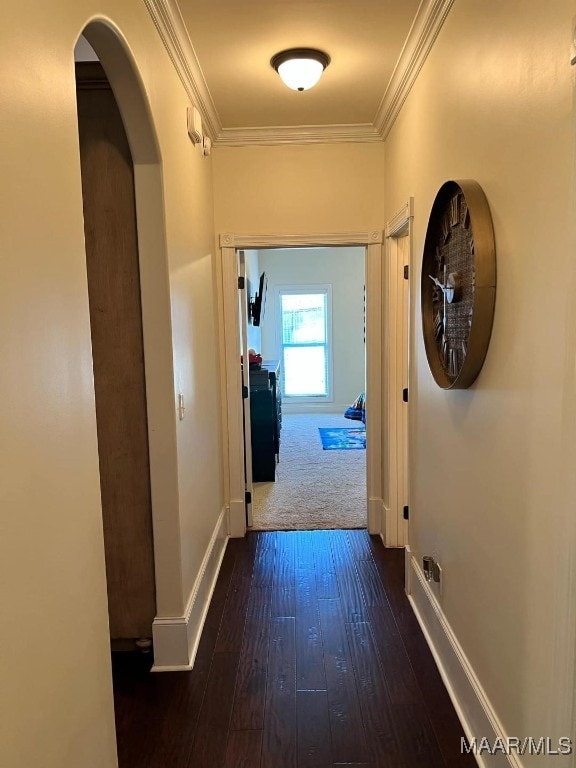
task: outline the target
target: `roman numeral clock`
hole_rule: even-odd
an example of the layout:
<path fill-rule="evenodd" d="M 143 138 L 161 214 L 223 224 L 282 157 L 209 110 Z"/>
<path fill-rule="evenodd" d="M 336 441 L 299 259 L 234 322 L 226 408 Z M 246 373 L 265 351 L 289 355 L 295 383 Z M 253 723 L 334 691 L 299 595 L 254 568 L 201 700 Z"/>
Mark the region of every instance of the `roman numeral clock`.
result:
<path fill-rule="evenodd" d="M 437 384 L 444 389 L 461 389 L 469 387 L 477 378 L 485 359 L 491 335 L 494 311 L 496 282 L 496 258 L 492 220 L 487 200 L 480 184 L 471 180 L 445 182 L 438 192 L 433 205 L 426 234 L 421 275 L 421 305 L 424 341 L 430 369 Z"/>

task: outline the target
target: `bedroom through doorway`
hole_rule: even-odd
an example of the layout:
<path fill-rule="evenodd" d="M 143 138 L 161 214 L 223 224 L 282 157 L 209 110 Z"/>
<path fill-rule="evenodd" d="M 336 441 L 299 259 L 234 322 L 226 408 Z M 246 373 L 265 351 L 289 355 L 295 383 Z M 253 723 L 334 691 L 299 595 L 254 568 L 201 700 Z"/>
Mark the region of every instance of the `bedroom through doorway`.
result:
<path fill-rule="evenodd" d="M 246 281 L 243 344 L 248 356 L 249 416 L 244 427 L 250 430 L 252 477 L 251 529 L 258 530 L 281 530 L 367 527 L 366 437 L 365 418 L 366 361 L 366 246 L 328 246 L 246 249 L 241 254 Z"/>

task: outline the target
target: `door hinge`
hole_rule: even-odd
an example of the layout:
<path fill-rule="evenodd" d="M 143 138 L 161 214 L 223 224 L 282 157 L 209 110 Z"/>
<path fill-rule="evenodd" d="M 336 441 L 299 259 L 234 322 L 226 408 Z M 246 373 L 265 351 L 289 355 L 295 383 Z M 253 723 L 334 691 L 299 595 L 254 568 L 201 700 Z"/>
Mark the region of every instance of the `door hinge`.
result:
<path fill-rule="evenodd" d="M 238 289 L 240 289 L 240 290 L 245 288 L 245 280 L 244 276 L 238 276 Z"/>
<path fill-rule="evenodd" d="M 243 384 L 242 389 L 242 395 L 243 399 L 247 399 L 249 395 L 249 391 L 247 386 Z"/>
<path fill-rule="evenodd" d="M 247 504 L 251 504 L 252 502 L 252 496 L 251 492 L 247 491 L 245 491 L 245 503 Z"/>
<path fill-rule="evenodd" d="M 408 403 L 408 388 L 405 388 L 404 387 L 402 396 L 403 402 Z"/>
<path fill-rule="evenodd" d="M 407 505 L 406 504 L 403 508 L 403 516 L 404 520 L 409 520 L 409 506 Z"/>
<path fill-rule="evenodd" d="M 404 265 L 403 270 L 404 279 L 408 280 L 409 278 L 409 265 Z"/>

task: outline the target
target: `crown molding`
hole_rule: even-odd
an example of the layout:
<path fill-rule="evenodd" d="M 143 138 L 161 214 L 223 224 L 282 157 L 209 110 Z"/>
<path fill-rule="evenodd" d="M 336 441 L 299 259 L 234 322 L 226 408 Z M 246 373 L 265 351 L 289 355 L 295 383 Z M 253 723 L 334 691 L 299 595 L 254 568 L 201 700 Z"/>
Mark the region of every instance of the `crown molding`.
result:
<path fill-rule="evenodd" d="M 384 141 L 387 137 L 422 67 L 453 4 L 454 0 L 423 0 L 419 8 L 391 78 L 375 117 L 374 126 Z"/>
<path fill-rule="evenodd" d="M 383 230 L 373 230 L 372 231 L 313 234 L 265 234 L 239 235 L 232 233 L 221 233 L 219 239 L 220 248 L 256 249 L 261 248 L 319 247 L 335 245 L 342 246 L 365 246 L 381 244 L 383 240 Z"/>
<path fill-rule="evenodd" d="M 200 65 L 188 34 L 186 27 L 176 0 L 143 0 L 151 16 L 162 41 L 186 91 L 193 104 L 197 107 L 201 114 L 204 130 L 214 143 L 222 129 L 221 122 Z"/>
<path fill-rule="evenodd" d="M 176 0 L 144 0 L 161 39 L 191 101 L 200 111 L 204 128 L 215 146 L 235 146 L 367 142 L 376 142 L 385 140 L 424 63 L 455 0 L 423 0 L 419 8 L 385 93 L 380 104 L 373 123 L 338 125 L 251 127 L 223 128 L 220 119 L 191 42 Z"/>
<path fill-rule="evenodd" d="M 219 146 L 270 145 L 356 142 L 376 142 L 381 141 L 381 136 L 371 123 L 364 124 L 334 125 L 252 127 L 242 128 L 223 128 L 214 143 Z"/>

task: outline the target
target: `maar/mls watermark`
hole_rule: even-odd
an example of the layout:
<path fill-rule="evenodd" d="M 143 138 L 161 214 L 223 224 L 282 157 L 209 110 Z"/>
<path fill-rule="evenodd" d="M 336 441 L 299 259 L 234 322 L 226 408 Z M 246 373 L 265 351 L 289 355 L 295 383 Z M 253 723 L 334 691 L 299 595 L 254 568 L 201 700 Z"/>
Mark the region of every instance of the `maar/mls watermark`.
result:
<path fill-rule="evenodd" d="M 496 754 L 513 755 L 532 755 L 563 756 L 573 754 L 573 746 L 572 739 L 568 737 L 560 737 L 556 739 L 549 737 L 526 737 L 522 738 L 516 737 L 496 738 L 491 742 L 488 737 L 468 739 L 461 737 L 461 753 L 477 755 L 487 754 L 492 755 Z"/>

